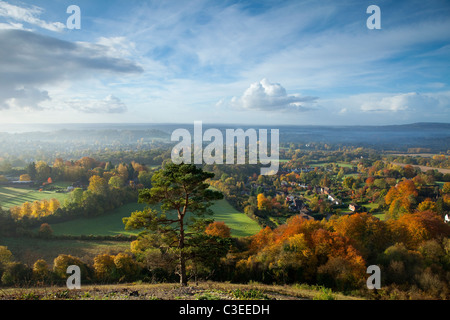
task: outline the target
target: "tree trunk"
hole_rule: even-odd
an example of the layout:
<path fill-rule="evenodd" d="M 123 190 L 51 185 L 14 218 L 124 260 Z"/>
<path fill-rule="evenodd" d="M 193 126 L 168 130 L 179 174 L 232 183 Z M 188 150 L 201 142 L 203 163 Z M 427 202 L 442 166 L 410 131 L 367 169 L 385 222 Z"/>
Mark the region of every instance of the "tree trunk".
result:
<path fill-rule="evenodd" d="M 180 257 L 180 285 L 183 286 L 187 286 L 186 264 L 186 259 L 184 249 L 184 225 L 183 218 L 181 218 L 180 221 L 180 237 L 179 241 Z"/>
<path fill-rule="evenodd" d="M 180 285 L 182 286 L 186 286 L 188 285 L 187 281 L 186 268 L 186 262 L 185 255 L 183 251 L 181 251 L 180 254 Z"/>

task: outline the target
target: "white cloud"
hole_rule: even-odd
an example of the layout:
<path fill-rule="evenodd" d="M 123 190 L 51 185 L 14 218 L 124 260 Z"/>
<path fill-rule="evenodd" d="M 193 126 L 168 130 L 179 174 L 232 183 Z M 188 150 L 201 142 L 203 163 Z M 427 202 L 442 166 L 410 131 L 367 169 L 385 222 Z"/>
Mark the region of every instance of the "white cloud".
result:
<path fill-rule="evenodd" d="M 0 0 L 0 17 L 4 17 L 10 19 L 27 23 L 52 31 L 61 32 L 65 27 L 65 25 L 59 22 L 47 22 L 38 18 L 39 15 L 43 12 L 42 8 L 36 6 L 32 6 L 28 8 L 19 7 Z M 13 26 L 15 24 L 10 24 Z"/>
<path fill-rule="evenodd" d="M 228 102 L 222 98 L 216 105 L 219 106 L 229 105 L 231 108 L 245 110 L 278 111 L 304 111 L 310 109 L 310 104 L 316 101 L 317 97 L 306 97 L 296 94 L 288 95 L 284 87 L 277 83 L 271 83 L 265 78 L 260 81 L 252 84 L 251 84 L 241 97 L 234 97 Z"/>
<path fill-rule="evenodd" d="M 0 23 L 0 30 L 16 29 L 23 30 L 24 30 L 24 28 L 23 24 L 19 23 L 7 22 L 9 23 Z"/>
<path fill-rule="evenodd" d="M 126 37 L 100 37 L 97 42 L 99 45 L 107 47 L 107 53 L 112 56 L 119 58 L 123 58 L 131 56 L 135 49 L 135 43 L 128 41 Z"/>
<path fill-rule="evenodd" d="M 405 111 L 414 111 L 419 109 L 426 110 L 438 106 L 439 100 L 429 95 L 416 93 L 417 92 L 411 92 L 409 93 L 405 93 L 394 95 L 389 96 L 362 103 L 361 110 L 367 112 L 376 112 L 380 111 L 383 112 L 388 111 L 392 112 Z"/>
<path fill-rule="evenodd" d="M 81 100 L 81 99 L 69 101 L 66 102 L 70 107 L 84 113 L 98 113 L 102 114 L 109 113 L 125 113 L 127 110 L 127 106 L 118 98 L 112 95 L 110 95 L 105 98 L 101 100 Z"/>

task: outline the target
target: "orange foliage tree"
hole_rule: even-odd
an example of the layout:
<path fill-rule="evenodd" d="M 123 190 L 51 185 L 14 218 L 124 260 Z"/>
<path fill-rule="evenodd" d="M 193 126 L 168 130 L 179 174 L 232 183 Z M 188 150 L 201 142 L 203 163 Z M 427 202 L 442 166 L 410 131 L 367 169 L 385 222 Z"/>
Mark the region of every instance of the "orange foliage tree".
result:
<path fill-rule="evenodd" d="M 223 238 L 230 238 L 231 236 L 231 229 L 224 223 L 226 222 L 217 221 L 210 224 L 206 227 L 205 232 L 208 235 L 213 236 L 217 236 Z"/>
<path fill-rule="evenodd" d="M 413 205 L 416 203 L 416 199 L 418 195 L 418 192 L 414 183 L 412 180 L 403 180 L 395 186 L 391 187 L 385 198 L 386 205 L 389 205 L 389 216 L 392 218 L 397 218 L 406 213 L 412 213 L 413 209 Z"/>
<path fill-rule="evenodd" d="M 416 249 L 422 242 L 432 239 L 438 239 L 448 237 L 450 236 L 450 225 L 446 224 L 441 217 L 434 212 L 430 211 L 425 211 L 403 216 L 396 220 L 388 221 L 389 226 L 395 238 L 396 242 L 403 243 L 409 248 Z"/>
<path fill-rule="evenodd" d="M 240 261 L 237 266 L 245 269 L 256 275 L 261 275 L 275 281 L 281 282 L 298 281 L 311 281 L 315 279 L 319 267 L 327 264 L 330 259 L 340 258 L 346 266 L 340 269 L 340 277 L 346 287 L 353 287 L 363 279 L 365 268 L 365 261 L 359 252 L 351 243 L 350 239 L 332 230 L 331 226 L 326 222 L 307 220 L 299 216 L 293 216 L 286 223 L 273 230 L 267 227 L 252 237 L 248 258 Z M 323 274 L 328 274 L 327 270 L 323 269 Z"/>
<path fill-rule="evenodd" d="M 390 231 L 386 223 L 368 213 L 358 213 L 351 215 L 345 215 L 330 221 L 330 223 L 335 231 L 339 234 L 348 238 L 351 239 L 353 245 L 363 254 L 365 258 L 374 258 L 374 256 L 383 251 L 392 243 L 392 237 L 389 231 Z"/>

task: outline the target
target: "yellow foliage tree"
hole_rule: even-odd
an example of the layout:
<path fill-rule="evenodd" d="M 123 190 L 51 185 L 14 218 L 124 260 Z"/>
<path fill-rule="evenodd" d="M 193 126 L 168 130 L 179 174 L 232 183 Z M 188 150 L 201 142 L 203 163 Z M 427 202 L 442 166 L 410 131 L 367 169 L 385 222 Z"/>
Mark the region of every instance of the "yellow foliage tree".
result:
<path fill-rule="evenodd" d="M 271 209 L 271 202 L 266 198 L 264 194 L 260 193 L 257 197 L 257 204 L 258 210 L 262 211 L 266 211 Z"/>

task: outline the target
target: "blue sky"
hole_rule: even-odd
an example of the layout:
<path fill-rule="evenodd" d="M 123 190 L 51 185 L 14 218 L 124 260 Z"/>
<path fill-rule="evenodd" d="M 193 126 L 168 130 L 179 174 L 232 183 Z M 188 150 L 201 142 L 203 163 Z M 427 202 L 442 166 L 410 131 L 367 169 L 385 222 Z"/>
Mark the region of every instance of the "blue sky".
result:
<path fill-rule="evenodd" d="M 157 1 L 120 0 L 112 1 L 88 0 L 20 1 L 0 0 L 0 123 L 148 122 L 155 123 L 202 121 L 206 123 L 330 125 L 397 124 L 419 122 L 450 122 L 450 4 L 447 0 L 419 1 Z M 66 27 L 68 5 L 78 5 L 81 10 L 81 30 L 71 30 Z M 371 15 L 365 11 L 372 4 L 381 8 L 381 30 L 369 30 L 365 23 Z"/>

